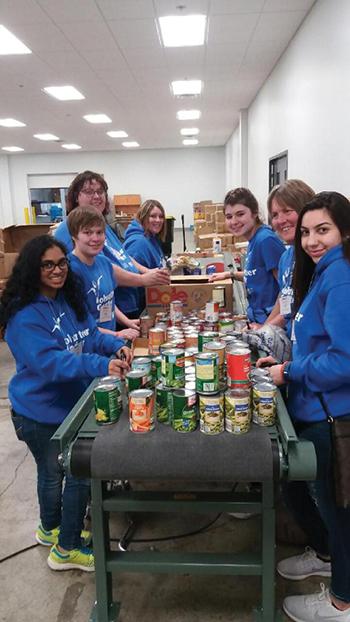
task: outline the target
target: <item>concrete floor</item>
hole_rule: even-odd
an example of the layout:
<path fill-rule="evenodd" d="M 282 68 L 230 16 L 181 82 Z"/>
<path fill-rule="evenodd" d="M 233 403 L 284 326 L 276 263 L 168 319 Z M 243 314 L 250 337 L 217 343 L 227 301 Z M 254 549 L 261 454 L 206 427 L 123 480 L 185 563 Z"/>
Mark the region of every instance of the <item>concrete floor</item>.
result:
<path fill-rule="evenodd" d="M 1 342 L 0 347 L 0 593 L 0 622 L 88 622 L 92 605 L 95 599 L 94 586 L 94 574 L 80 571 L 52 572 L 46 564 L 48 549 L 35 544 L 34 534 L 38 521 L 38 510 L 36 496 L 36 473 L 34 462 L 25 445 L 17 441 L 10 421 L 7 396 L 7 383 L 14 371 L 14 363 L 5 343 Z M 122 603 L 119 622 L 245 622 L 253 620 L 252 609 L 260 603 L 260 579 L 255 577 L 222 577 L 125 574 L 114 578 L 115 597 Z M 223 514 L 209 530 L 197 536 L 154 545 L 158 550 L 219 551 L 255 549 L 259 546 L 260 528 L 258 516 L 242 521 Z M 170 516 L 161 514 L 144 520 L 135 537 L 140 538 L 189 532 L 210 521 L 213 516 Z M 297 583 L 289 582 L 277 577 L 277 604 L 280 608 L 284 595 L 296 593 L 311 593 L 319 590 L 319 582 L 317 578 Z M 113 516 L 111 523 L 112 536 L 116 537 L 122 533 L 124 519 Z M 277 546 L 278 559 L 302 550 L 291 546 Z"/>

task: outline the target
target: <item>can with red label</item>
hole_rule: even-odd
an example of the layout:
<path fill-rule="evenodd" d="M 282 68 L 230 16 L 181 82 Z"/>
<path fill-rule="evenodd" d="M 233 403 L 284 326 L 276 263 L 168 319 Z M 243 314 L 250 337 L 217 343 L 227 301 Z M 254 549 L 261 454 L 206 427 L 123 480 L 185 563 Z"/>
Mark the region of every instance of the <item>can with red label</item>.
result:
<path fill-rule="evenodd" d="M 211 322 L 213 323 L 218 322 L 219 316 L 219 302 L 216 301 L 206 302 L 205 313 L 205 321 L 207 322 Z"/>
<path fill-rule="evenodd" d="M 226 347 L 227 380 L 228 388 L 250 388 L 250 371 L 251 367 L 250 352 L 249 348 L 240 348 L 233 344 L 229 343 Z"/>

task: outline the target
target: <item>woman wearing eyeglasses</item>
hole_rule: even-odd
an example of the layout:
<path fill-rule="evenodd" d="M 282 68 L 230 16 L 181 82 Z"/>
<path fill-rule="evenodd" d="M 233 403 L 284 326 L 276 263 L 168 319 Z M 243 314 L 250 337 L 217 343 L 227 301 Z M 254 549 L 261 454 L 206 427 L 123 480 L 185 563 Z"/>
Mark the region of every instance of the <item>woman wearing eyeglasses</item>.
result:
<path fill-rule="evenodd" d="M 16 361 L 16 371 L 9 384 L 9 397 L 12 408 L 12 418 L 18 439 L 25 441 L 37 464 L 37 488 L 40 511 L 40 522 L 35 537 L 40 544 L 52 547 L 48 559 L 49 567 L 55 570 L 78 569 L 89 571 L 95 570 L 92 550 L 86 547 L 91 535 L 83 530 L 83 523 L 89 492 L 89 481 L 75 478 L 64 472 L 58 463 L 58 448 L 49 440 L 94 378 L 109 375 L 120 377 L 130 368 L 127 362 L 110 357 L 123 354 L 128 358 L 130 353 L 124 342 L 114 336 L 101 333 L 96 327 L 96 323 L 85 307 L 80 283 L 70 269 L 63 244 L 48 235 L 38 237 L 28 242 L 21 251 L 0 301 L 0 329 Z"/>
<path fill-rule="evenodd" d="M 106 238 L 102 253 L 112 262 L 118 285 L 116 292 L 116 299 L 118 307 L 125 317 L 129 328 L 135 328 L 139 324 L 132 321 L 138 319 L 143 308 L 142 295 L 140 298 L 140 288 L 155 285 L 165 285 L 169 283 L 169 275 L 167 271 L 160 269 L 150 270 L 137 261 L 124 250 L 121 243 L 110 226 L 106 222 Z M 86 171 L 76 176 L 68 190 L 66 210 L 68 214 L 77 207 L 95 207 L 106 217 L 109 210 L 108 197 L 108 186 L 104 178 L 96 172 Z M 73 243 L 66 222 L 62 222 L 57 228 L 54 233 L 55 238 L 62 241 L 70 253 L 73 249 Z M 123 327 L 118 317 L 118 330 Z"/>

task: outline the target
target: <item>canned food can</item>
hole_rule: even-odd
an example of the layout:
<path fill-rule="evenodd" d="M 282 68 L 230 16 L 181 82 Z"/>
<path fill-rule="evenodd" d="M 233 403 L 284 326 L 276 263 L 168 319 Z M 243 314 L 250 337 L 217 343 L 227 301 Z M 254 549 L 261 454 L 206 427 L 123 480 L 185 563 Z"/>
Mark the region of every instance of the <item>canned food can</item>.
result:
<path fill-rule="evenodd" d="M 216 273 L 216 268 L 215 264 L 208 264 L 206 267 L 206 274 L 208 275 Z"/>
<path fill-rule="evenodd" d="M 189 348 L 193 347 L 196 348 L 198 347 L 198 332 L 188 332 L 185 336 L 185 345 L 186 349 Z"/>
<path fill-rule="evenodd" d="M 254 368 L 251 370 L 250 377 L 251 381 L 253 385 L 255 385 L 263 382 L 267 382 L 271 383 L 271 377 L 267 368 Z"/>
<path fill-rule="evenodd" d="M 122 395 L 122 383 L 121 379 L 114 376 L 104 376 L 106 377 L 101 377 L 99 380 L 99 384 L 111 384 L 116 386 L 118 390 L 119 394 L 118 395 L 118 403 L 121 414 L 123 408 Z"/>
<path fill-rule="evenodd" d="M 211 331 L 202 331 L 204 332 L 199 332 L 198 337 L 198 348 L 199 352 L 202 352 L 204 343 L 206 343 L 210 341 L 212 341 L 219 337 L 219 332 Z"/>
<path fill-rule="evenodd" d="M 225 303 L 225 287 L 223 286 L 218 286 L 213 288 L 212 297 L 214 302 L 216 302 L 219 304 L 219 308 L 225 308 L 226 304 Z"/>
<path fill-rule="evenodd" d="M 147 373 L 143 370 L 139 369 L 135 369 L 128 372 L 125 377 L 126 381 L 126 386 L 128 393 L 141 388 L 146 388 L 149 382 L 149 377 Z"/>
<path fill-rule="evenodd" d="M 218 302 L 210 301 L 212 302 L 207 302 L 205 308 L 205 321 L 208 322 L 214 323 L 218 322 L 219 316 L 219 304 Z"/>
<path fill-rule="evenodd" d="M 95 410 L 95 418 L 98 425 L 112 424 L 119 420 L 121 412 L 119 398 L 120 393 L 118 387 L 115 383 L 98 383 L 98 385 L 94 388 L 93 395 Z"/>
<path fill-rule="evenodd" d="M 151 371 L 152 379 L 154 384 L 159 381 L 160 381 L 161 377 L 161 355 L 154 357 L 151 360 Z"/>
<path fill-rule="evenodd" d="M 151 377 L 151 361 L 149 358 L 145 357 L 137 357 L 133 359 L 132 364 L 132 370 L 143 370 L 150 380 Z"/>
<path fill-rule="evenodd" d="M 234 329 L 237 331 L 241 331 L 246 328 L 247 328 L 247 320 L 245 319 L 234 320 Z"/>
<path fill-rule="evenodd" d="M 250 350 L 247 348 L 240 348 L 230 343 L 226 346 L 227 381 L 229 387 L 250 388 L 250 370 L 251 366 L 250 359 Z"/>
<path fill-rule="evenodd" d="M 211 352 L 203 352 L 196 355 L 195 360 L 196 388 L 197 391 L 207 393 L 219 391 L 219 381 L 218 358 L 218 354 Z"/>
<path fill-rule="evenodd" d="M 172 326 L 180 324 L 183 318 L 183 302 L 179 300 L 175 300 L 171 302 L 170 303 L 170 319 Z"/>
<path fill-rule="evenodd" d="M 149 353 L 155 355 L 159 354 L 161 345 L 165 340 L 165 331 L 161 328 L 150 328 L 148 333 L 149 347 Z"/>
<path fill-rule="evenodd" d="M 154 394 L 152 390 L 146 389 L 141 389 L 130 392 L 129 396 L 129 423 L 131 432 L 146 433 L 154 429 Z"/>
<path fill-rule="evenodd" d="M 156 388 L 156 413 L 157 421 L 166 424 L 171 424 L 172 402 L 172 388 L 166 387 L 162 384 L 158 384 Z"/>
<path fill-rule="evenodd" d="M 165 312 L 157 312 L 155 318 L 156 322 L 163 322 L 167 323 L 168 319 L 168 314 Z"/>
<path fill-rule="evenodd" d="M 226 318 L 219 318 L 218 324 L 219 330 L 222 333 L 226 334 L 231 332 L 234 328 L 234 322 L 232 317 L 228 318 L 224 317 Z"/>
<path fill-rule="evenodd" d="M 276 420 L 276 400 L 277 390 L 276 386 L 271 383 L 264 382 L 253 386 L 253 422 L 261 426 L 270 426 L 275 424 Z"/>
<path fill-rule="evenodd" d="M 218 332 L 218 322 L 213 322 L 205 321 L 203 324 L 203 330 L 206 332 Z"/>
<path fill-rule="evenodd" d="M 222 342 L 218 340 L 219 341 L 214 341 L 208 342 L 203 345 L 203 352 L 210 351 L 208 352 L 213 352 L 218 354 L 219 378 L 220 382 L 224 380 L 224 370 L 226 345 Z"/>
<path fill-rule="evenodd" d="M 186 377 L 185 384 L 185 388 L 191 391 L 196 391 L 196 385 L 195 380 L 188 380 Z"/>
<path fill-rule="evenodd" d="M 170 349 L 174 349 L 175 347 L 175 345 L 173 341 L 168 341 L 164 343 L 160 346 L 160 354 L 161 354 L 165 351 L 169 350 Z"/>
<path fill-rule="evenodd" d="M 176 348 L 184 349 L 186 344 L 185 339 L 184 337 L 178 337 L 180 338 L 175 338 L 174 337 L 173 342 Z"/>
<path fill-rule="evenodd" d="M 140 331 L 141 337 L 143 337 L 147 338 L 148 336 L 149 329 L 153 327 L 153 319 L 150 315 L 146 314 L 140 316 Z"/>
<path fill-rule="evenodd" d="M 178 389 L 173 391 L 173 404 L 172 425 L 173 429 L 179 432 L 190 432 L 195 430 L 197 424 L 196 401 L 196 392 L 185 388 L 183 389 Z"/>
<path fill-rule="evenodd" d="M 161 375 L 164 386 L 174 388 L 180 388 L 184 386 L 185 382 L 184 352 L 183 350 L 174 348 L 161 353 L 162 358 L 161 363 Z"/>
<path fill-rule="evenodd" d="M 187 348 L 186 347 L 185 354 L 185 360 L 188 360 L 192 362 L 193 364 L 195 361 L 195 355 L 198 354 L 198 345 L 197 347 Z"/>
<path fill-rule="evenodd" d="M 222 392 L 217 392 L 217 393 L 209 396 L 207 395 L 199 394 L 199 404 L 200 426 L 200 431 L 206 434 L 215 435 L 224 431 L 224 397 Z"/>
<path fill-rule="evenodd" d="M 243 389 L 235 389 L 226 391 L 225 396 L 225 430 L 234 434 L 243 434 L 248 432 L 250 428 L 251 422 L 250 391 Z"/>

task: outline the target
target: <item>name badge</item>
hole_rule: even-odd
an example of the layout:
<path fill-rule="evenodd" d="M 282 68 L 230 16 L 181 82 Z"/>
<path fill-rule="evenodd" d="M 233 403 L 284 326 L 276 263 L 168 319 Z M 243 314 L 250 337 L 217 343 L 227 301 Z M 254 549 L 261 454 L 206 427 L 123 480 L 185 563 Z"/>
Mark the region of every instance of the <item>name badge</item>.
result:
<path fill-rule="evenodd" d="M 289 315 L 291 312 L 291 296 L 287 295 L 288 296 L 281 296 L 280 299 L 280 313 L 283 315 Z"/>
<path fill-rule="evenodd" d="M 112 319 L 112 301 L 109 301 L 111 302 L 105 304 L 100 307 L 99 322 L 101 323 L 109 321 Z"/>

